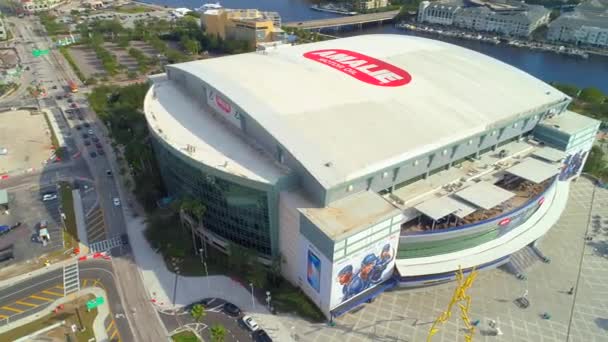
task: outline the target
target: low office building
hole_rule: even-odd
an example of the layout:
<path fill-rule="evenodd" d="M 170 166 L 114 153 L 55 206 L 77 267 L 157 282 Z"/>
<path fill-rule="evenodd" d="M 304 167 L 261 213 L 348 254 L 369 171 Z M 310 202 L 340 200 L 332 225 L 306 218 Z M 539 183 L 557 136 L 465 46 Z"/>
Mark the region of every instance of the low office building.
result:
<path fill-rule="evenodd" d="M 413 287 L 450 281 L 459 268 L 490 269 L 509 262 L 521 249 L 540 251 L 535 243 L 553 226 L 566 206 L 570 181 L 579 175 L 600 122 L 566 110 L 571 99 L 557 89 L 513 67 L 482 54 L 439 41 L 402 35 L 369 35 L 315 43 L 166 66 L 167 73 L 150 77 L 153 84 L 145 98 L 144 109 L 165 185 L 173 198 L 188 196 L 200 199 L 207 209 L 199 225 L 189 218 L 196 250 L 204 246 L 230 253 L 229 244 L 237 244 L 254 250 L 262 261 L 281 260 L 282 275 L 308 295 L 329 318 L 340 315 L 394 286 Z"/>
<path fill-rule="evenodd" d="M 526 4 L 522 2 L 509 1 L 501 2 L 495 2 L 476 0 L 448 0 L 434 2 L 424 1 L 420 4 L 417 18 L 418 22 L 445 25 L 452 25 L 463 29 L 487 32 L 493 32 L 505 35 L 527 37 L 537 28 L 548 23 L 550 16 L 550 11 L 542 6 Z"/>
<path fill-rule="evenodd" d="M 21 8 L 23 12 L 28 13 L 33 13 L 38 12 L 47 11 L 56 7 L 65 1 L 63 0 L 21 0 Z"/>
<path fill-rule="evenodd" d="M 210 34 L 216 35 L 224 39 L 244 40 L 250 43 L 251 47 L 255 47 L 260 43 L 265 43 L 277 41 L 283 41 L 285 38 L 285 33 L 281 28 L 281 16 L 276 12 L 263 12 L 256 9 L 222 9 L 209 9 L 204 11 L 201 16 L 201 23 L 205 31 Z"/>
<path fill-rule="evenodd" d="M 552 41 L 607 48 L 608 46 L 608 0 L 596 0 L 584 2 L 576 7 L 573 12 L 568 12 L 561 15 L 555 20 L 549 24 L 549 28 L 547 34 L 547 38 Z"/>

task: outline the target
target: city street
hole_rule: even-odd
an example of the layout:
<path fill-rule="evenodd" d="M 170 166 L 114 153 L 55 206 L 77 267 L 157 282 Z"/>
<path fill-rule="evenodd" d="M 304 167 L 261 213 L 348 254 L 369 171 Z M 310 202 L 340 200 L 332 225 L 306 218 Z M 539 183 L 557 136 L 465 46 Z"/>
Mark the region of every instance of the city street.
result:
<path fill-rule="evenodd" d="M 59 269 L 24 281 L 0 290 L 0 326 L 9 323 L 13 320 L 31 315 L 43 309 L 63 296 L 63 270 Z M 135 341 L 130 331 L 129 324 L 124 316 L 125 312 L 121 304 L 120 296 L 115 284 L 115 280 L 111 261 L 99 260 L 80 262 L 79 272 L 81 287 L 94 286 L 103 288 L 108 296 L 107 300 L 109 304 L 112 316 L 106 320 L 106 325 L 109 329 L 111 325 L 116 327 L 120 341 Z"/>

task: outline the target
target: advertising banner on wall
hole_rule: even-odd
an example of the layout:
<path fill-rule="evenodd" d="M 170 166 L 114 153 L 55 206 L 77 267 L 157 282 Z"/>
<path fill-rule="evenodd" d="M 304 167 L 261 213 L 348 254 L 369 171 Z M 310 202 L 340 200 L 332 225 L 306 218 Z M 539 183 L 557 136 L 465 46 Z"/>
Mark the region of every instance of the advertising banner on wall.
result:
<path fill-rule="evenodd" d="M 240 115 L 235 105 L 230 101 L 220 94 L 213 90 L 209 89 L 207 92 L 207 103 L 220 114 L 226 118 L 230 122 L 240 128 L 241 126 Z"/>
<path fill-rule="evenodd" d="M 308 251 L 307 270 L 307 280 L 309 284 L 318 293 L 320 292 L 321 272 L 321 262 L 319 258 L 313 251 L 309 249 Z"/>
<path fill-rule="evenodd" d="M 577 175 L 581 172 L 584 162 L 585 162 L 588 151 L 584 150 L 580 150 L 576 152 L 571 154 L 570 154 L 564 159 L 559 176 L 559 181 L 566 181 Z"/>
<path fill-rule="evenodd" d="M 332 309 L 344 303 L 354 297 L 378 285 L 392 276 L 395 262 L 395 258 L 399 239 L 399 232 L 390 235 L 386 238 L 371 244 L 359 251 L 338 262 L 333 265 L 333 272 L 331 290 L 330 308 Z"/>

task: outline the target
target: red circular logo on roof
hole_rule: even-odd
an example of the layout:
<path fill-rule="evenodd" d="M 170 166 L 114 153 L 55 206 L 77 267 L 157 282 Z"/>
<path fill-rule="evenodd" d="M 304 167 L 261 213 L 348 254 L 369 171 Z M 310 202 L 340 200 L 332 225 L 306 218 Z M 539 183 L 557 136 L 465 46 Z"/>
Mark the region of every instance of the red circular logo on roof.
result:
<path fill-rule="evenodd" d="M 306 58 L 321 63 L 340 71 L 358 80 L 375 86 L 392 87 L 396 87 L 405 85 L 411 82 L 412 78 L 410 74 L 404 70 L 395 66 L 374 58 L 353 51 L 338 49 L 326 49 L 307 52 L 302 55 Z"/>

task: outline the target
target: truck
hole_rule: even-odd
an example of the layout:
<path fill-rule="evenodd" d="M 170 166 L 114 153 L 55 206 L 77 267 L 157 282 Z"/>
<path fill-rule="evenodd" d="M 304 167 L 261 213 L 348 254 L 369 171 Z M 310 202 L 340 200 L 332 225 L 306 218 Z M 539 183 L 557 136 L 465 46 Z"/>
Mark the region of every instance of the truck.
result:
<path fill-rule="evenodd" d="M 69 80 L 71 81 L 68 81 L 68 86 L 70 90 L 71 93 L 76 93 L 78 92 L 78 88 L 77 84 L 73 81 Z"/>

